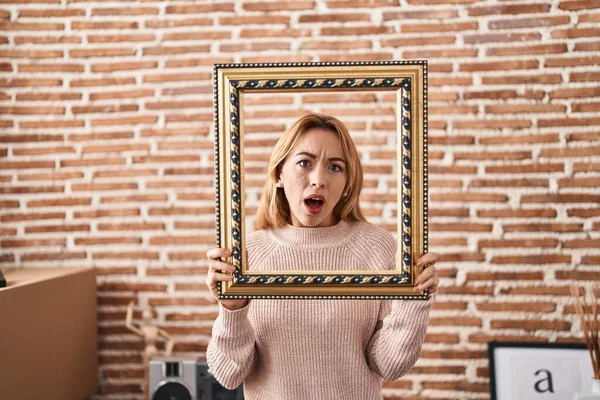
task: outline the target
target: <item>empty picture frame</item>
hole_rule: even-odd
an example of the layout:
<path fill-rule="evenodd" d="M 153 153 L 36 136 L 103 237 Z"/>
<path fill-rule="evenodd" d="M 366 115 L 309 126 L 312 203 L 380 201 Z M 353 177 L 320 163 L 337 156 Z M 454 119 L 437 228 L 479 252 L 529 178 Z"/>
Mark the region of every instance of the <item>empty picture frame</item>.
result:
<path fill-rule="evenodd" d="M 573 399 L 576 392 L 590 392 L 592 383 L 593 373 L 589 350 L 584 344 L 566 343 L 535 343 L 513 342 L 494 342 L 488 342 L 488 350 L 491 400 L 516 400 L 545 399 L 552 400 Z"/>
<path fill-rule="evenodd" d="M 428 299 L 428 292 L 414 293 L 414 280 L 423 270 L 416 267 L 416 260 L 427 251 L 427 62 L 423 60 L 408 61 L 253 64 L 214 64 L 215 187 L 216 191 L 216 233 L 217 247 L 232 249 L 232 255 L 224 260 L 234 265 L 236 270 L 231 281 L 218 283 L 219 297 L 225 299 L 264 298 L 395 299 Z M 344 109 L 326 111 L 347 125 L 361 155 L 366 154 L 378 142 L 389 150 L 373 152 L 383 159 L 369 160 L 376 164 L 389 163 L 371 168 L 371 178 L 366 179 L 372 192 L 364 195 L 380 215 L 378 224 L 389 228 L 397 241 L 396 269 L 392 270 L 285 271 L 252 271 L 248 264 L 245 240 L 248 219 L 253 212 L 246 202 L 256 201 L 256 192 L 246 192 L 246 183 L 260 182 L 261 177 L 246 178 L 246 174 L 255 174 L 266 170 L 266 164 L 250 166 L 252 161 L 268 162 L 269 151 L 263 149 L 261 154 L 245 153 L 250 148 L 246 136 L 261 129 L 268 131 L 274 141 L 266 140 L 267 145 L 273 144 L 291 123 L 304 113 L 317 110 L 324 95 L 330 107 L 337 101 L 353 101 L 358 98 L 378 104 L 387 100 L 392 106 L 376 109 L 383 119 L 392 116 L 396 120 L 378 125 L 379 115 L 364 115 L 365 122 L 361 121 L 361 105 L 350 115 L 338 116 Z M 379 171 L 394 172 L 396 177 L 378 183 Z M 264 103 L 270 104 L 268 111 L 246 112 L 245 107 L 257 107 Z M 245 119 L 258 116 L 262 124 L 246 127 Z M 297 106 L 293 96 L 300 96 L 302 107 Z M 379 205 L 378 199 L 387 199 L 389 204 Z M 353 135 L 354 130 L 363 132 L 356 139 Z M 287 125 L 280 122 L 289 116 Z M 383 186 L 384 193 L 375 193 Z M 363 193 L 359 200 L 363 206 Z"/>

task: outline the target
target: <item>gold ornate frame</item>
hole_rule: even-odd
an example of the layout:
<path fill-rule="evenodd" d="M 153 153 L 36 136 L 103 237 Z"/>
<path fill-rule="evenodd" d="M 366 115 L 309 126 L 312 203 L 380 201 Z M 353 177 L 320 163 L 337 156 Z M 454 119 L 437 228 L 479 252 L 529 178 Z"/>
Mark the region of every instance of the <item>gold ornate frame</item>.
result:
<path fill-rule="evenodd" d="M 224 299 L 257 298 L 406 299 L 426 299 L 430 295 L 426 292 L 415 294 L 413 281 L 423 270 L 416 267 L 416 260 L 427 250 L 427 60 L 409 61 L 254 64 L 214 64 L 215 181 L 216 191 L 216 225 L 217 247 L 232 248 L 232 255 L 225 260 L 237 267 L 231 282 L 219 282 L 219 297 Z M 304 271 L 279 273 L 275 271 L 248 272 L 244 238 L 245 227 L 244 198 L 243 106 L 245 93 L 257 92 L 315 91 L 396 91 L 398 176 L 398 189 L 398 246 L 401 256 L 395 270 L 381 270 L 341 271 L 335 274 L 322 274 L 318 271 Z"/>

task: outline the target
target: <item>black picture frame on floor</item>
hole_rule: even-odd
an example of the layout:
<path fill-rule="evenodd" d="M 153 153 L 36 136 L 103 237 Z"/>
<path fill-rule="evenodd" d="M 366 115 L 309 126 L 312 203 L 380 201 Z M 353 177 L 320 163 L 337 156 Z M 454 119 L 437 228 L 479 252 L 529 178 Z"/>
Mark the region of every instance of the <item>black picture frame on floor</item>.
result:
<path fill-rule="evenodd" d="M 488 345 L 488 352 L 491 400 L 522 400 L 536 397 L 535 393 L 539 393 L 545 399 L 573 399 L 576 392 L 590 391 L 593 377 L 593 372 L 589 352 L 585 344 L 573 343 L 509 342 L 490 341 Z"/>

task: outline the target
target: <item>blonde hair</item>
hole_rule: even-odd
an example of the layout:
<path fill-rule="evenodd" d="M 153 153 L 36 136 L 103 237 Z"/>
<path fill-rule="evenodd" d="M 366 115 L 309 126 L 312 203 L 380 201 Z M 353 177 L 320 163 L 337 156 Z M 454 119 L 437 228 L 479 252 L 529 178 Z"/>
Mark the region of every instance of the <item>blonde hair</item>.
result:
<path fill-rule="evenodd" d="M 334 117 L 317 113 L 310 113 L 303 116 L 290 126 L 276 144 L 271 154 L 268 165 L 268 177 L 261 194 L 261 202 L 257 212 L 254 228 L 258 230 L 284 226 L 291 223 L 291 211 L 283 190 L 278 190 L 275 186 L 281 172 L 282 167 L 287 157 L 300 138 L 308 131 L 315 128 L 327 130 L 337 134 L 343 152 L 346 157 L 346 183 L 343 193 L 349 193 L 342 197 L 333 210 L 333 214 L 336 219 L 350 222 L 355 221 L 367 221 L 360 209 L 359 198 L 363 182 L 363 171 L 358 152 L 348 130 L 342 122 Z"/>

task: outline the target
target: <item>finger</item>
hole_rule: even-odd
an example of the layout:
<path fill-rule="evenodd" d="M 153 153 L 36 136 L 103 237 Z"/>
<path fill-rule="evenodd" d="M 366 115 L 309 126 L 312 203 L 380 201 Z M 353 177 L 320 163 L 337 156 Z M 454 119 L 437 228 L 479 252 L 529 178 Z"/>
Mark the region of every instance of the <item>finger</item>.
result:
<path fill-rule="evenodd" d="M 439 279 L 436 277 L 433 278 L 428 280 L 418 285 L 414 288 L 414 291 L 419 292 L 429 288 L 431 292 L 433 290 L 437 291 L 437 288 L 439 283 Z"/>
<path fill-rule="evenodd" d="M 415 285 L 418 285 L 430 279 L 434 276 L 435 272 L 435 268 L 425 268 L 415 281 Z"/>
<path fill-rule="evenodd" d="M 217 273 L 214 273 L 213 276 L 213 280 L 216 281 L 228 281 L 234 278 L 232 274 Z"/>
<path fill-rule="evenodd" d="M 207 259 L 212 260 L 216 258 L 219 249 L 211 249 L 206 252 Z"/>
<path fill-rule="evenodd" d="M 436 280 L 434 279 L 431 279 L 424 281 L 422 284 L 418 285 L 419 289 L 422 290 L 435 286 L 436 282 Z"/>
<path fill-rule="evenodd" d="M 419 267 L 424 267 L 428 265 L 434 264 L 439 260 L 439 256 L 431 254 L 428 253 L 420 258 L 419 259 L 416 265 Z"/>
<path fill-rule="evenodd" d="M 215 248 L 207 251 L 206 255 L 209 260 L 216 260 L 222 257 L 226 257 L 230 255 L 231 255 L 231 251 L 229 249 L 225 248 Z"/>
<path fill-rule="evenodd" d="M 206 256 L 210 261 L 219 260 L 223 258 L 227 257 L 231 255 L 231 252 L 227 249 L 213 249 L 206 252 Z"/>
<path fill-rule="evenodd" d="M 235 269 L 236 270 L 234 266 L 228 263 L 217 261 L 212 261 L 209 266 L 209 270 L 212 270 L 216 272 L 222 271 L 231 272 L 235 272 Z"/>
<path fill-rule="evenodd" d="M 417 264 L 416 262 L 417 267 L 421 267 L 427 264 L 433 264 L 438 261 L 440 257 L 439 254 L 435 253 L 426 253 L 418 259 Z"/>

